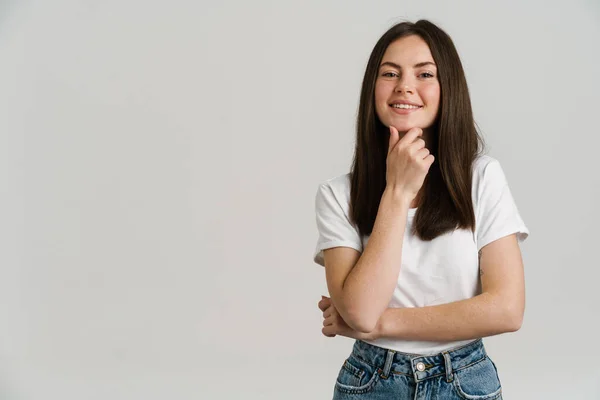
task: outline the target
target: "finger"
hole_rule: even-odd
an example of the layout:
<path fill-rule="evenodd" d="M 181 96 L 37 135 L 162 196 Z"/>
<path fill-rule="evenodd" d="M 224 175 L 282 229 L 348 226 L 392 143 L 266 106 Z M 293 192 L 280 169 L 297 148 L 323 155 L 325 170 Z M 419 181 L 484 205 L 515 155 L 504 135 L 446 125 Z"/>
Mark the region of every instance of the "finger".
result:
<path fill-rule="evenodd" d="M 430 153 L 430 151 L 426 148 L 424 147 L 419 150 L 415 153 L 417 159 L 422 160 L 426 158 Z"/>
<path fill-rule="evenodd" d="M 324 327 L 323 329 L 322 327 L 322 332 L 325 336 L 330 337 L 334 337 L 337 335 L 334 333 L 330 332 L 330 329 L 326 327 Z"/>
<path fill-rule="evenodd" d="M 417 138 L 409 145 L 415 149 L 419 150 L 425 147 L 426 144 L 424 140 L 420 137 Z"/>
<path fill-rule="evenodd" d="M 388 155 L 398 142 L 399 140 L 399 134 L 398 130 L 394 127 L 390 125 L 390 132 L 388 150 Z"/>
<path fill-rule="evenodd" d="M 400 139 L 399 143 L 402 144 L 409 144 L 414 142 L 416 138 L 422 135 L 424 131 L 420 128 L 415 127 L 408 130 L 402 139 Z"/>
<path fill-rule="evenodd" d="M 323 311 L 324 311 L 332 305 L 330 300 L 328 300 L 322 299 L 318 304 L 318 305 L 322 312 Z"/>
<path fill-rule="evenodd" d="M 329 306 L 329 305 L 326 300 L 320 300 L 318 304 L 318 306 L 321 311 L 325 311 Z"/>

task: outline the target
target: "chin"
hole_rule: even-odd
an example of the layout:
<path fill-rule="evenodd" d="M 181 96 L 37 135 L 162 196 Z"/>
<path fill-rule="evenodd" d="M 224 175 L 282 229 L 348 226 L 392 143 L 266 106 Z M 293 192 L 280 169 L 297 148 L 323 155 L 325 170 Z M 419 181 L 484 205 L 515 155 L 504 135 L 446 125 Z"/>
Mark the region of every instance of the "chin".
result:
<path fill-rule="evenodd" d="M 390 125 L 395 127 L 399 132 L 404 132 L 416 127 L 419 128 L 424 129 L 423 124 L 418 121 L 413 122 L 409 121 L 400 121 L 402 122 L 391 121 Z"/>
<path fill-rule="evenodd" d="M 416 127 L 424 130 L 431 127 L 434 122 L 424 121 L 421 119 L 415 119 L 413 122 L 409 119 L 402 120 L 392 119 L 386 126 L 389 128 L 390 125 L 395 127 L 399 132 L 404 132 Z"/>

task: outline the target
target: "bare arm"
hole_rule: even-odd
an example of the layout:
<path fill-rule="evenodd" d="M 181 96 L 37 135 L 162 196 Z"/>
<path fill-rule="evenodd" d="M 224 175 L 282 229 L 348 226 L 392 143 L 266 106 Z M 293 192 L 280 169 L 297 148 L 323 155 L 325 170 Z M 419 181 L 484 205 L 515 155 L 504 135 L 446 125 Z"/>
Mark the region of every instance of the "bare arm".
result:
<path fill-rule="evenodd" d="M 359 253 L 355 250 L 343 247 L 324 250 L 325 266 L 338 264 L 338 268 L 326 268 L 328 288 L 335 306 L 349 326 L 360 332 L 369 332 L 373 330 L 380 317 L 387 307 L 397 284 L 401 264 L 402 248 L 408 210 L 410 201 L 403 196 L 391 190 L 386 189 L 382 197 L 372 233 L 362 255 L 355 261 Z M 344 273 L 341 263 L 344 259 L 349 261 L 344 264 L 351 267 L 349 273 Z M 355 253 L 354 258 L 349 252 Z"/>
<path fill-rule="evenodd" d="M 334 305 L 349 326 L 360 332 L 371 332 L 388 305 L 397 282 L 400 270 L 403 242 L 408 211 L 410 204 L 420 189 L 434 158 L 425 147 L 424 139 L 418 138 L 423 132 L 421 128 L 412 128 L 400 140 L 398 131 L 394 127 L 390 127 L 390 136 L 386 170 L 386 187 L 381 199 L 371 235 L 362 255 L 352 248 L 335 248 L 324 251 L 325 268 L 328 287 Z"/>
<path fill-rule="evenodd" d="M 448 341 L 474 339 L 518 330 L 521 326 L 525 307 L 525 293 L 523 263 L 519 246 L 514 234 L 497 240 L 484 247 L 480 253 L 480 274 L 483 293 L 470 299 L 440 305 L 418 308 L 389 308 L 385 310 L 375 329 L 377 337 L 389 337 L 413 340 Z"/>

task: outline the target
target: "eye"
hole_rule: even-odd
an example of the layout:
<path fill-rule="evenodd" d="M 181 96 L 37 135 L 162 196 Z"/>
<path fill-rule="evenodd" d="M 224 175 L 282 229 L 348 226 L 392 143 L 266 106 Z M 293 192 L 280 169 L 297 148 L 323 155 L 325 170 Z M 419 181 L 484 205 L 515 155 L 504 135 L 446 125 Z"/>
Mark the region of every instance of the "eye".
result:
<path fill-rule="evenodd" d="M 387 77 L 392 77 L 399 76 L 395 73 L 393 72 L 386 72 L 382 74 L 382 76 Z"/>
<path fill-rule="evenodd" d="M 428 72 L 423 72 L 425 73 L 421 73 L 419 76 L 427 78 L 431 78 L 435 76 L 434 75 Z"/>

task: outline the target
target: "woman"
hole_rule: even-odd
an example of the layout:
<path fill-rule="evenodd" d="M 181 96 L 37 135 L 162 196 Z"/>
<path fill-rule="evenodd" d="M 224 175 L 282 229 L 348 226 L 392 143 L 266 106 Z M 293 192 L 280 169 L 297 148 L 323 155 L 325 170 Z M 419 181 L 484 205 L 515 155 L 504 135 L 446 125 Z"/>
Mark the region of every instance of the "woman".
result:
<path fill-rule="evenodd" d="M 521 326 L 525 303 L 523 266 L 519 245 L 530 233 L 520 217 L 499 162 L 482 153 L 483 145 L 475 126 L 464 71 L 450 36 L 429 21 L 421 20 L 415 23 L 403 22 L 392 27 L 378 41 L 370 56 L 363 82 L 358 115 L 356 148 L 351 172 L 324 182 L 318 188 L 315 204 L 319 237 L 313 260 L 325 268 L 330 298 L 324 296 L 318 305 L 323 312 L 323 334 L 329 337 L 341 335 L 356 339 L 351 353 L 340 369 L 334 389 L 334 399 L 354 398 L 373 399 L 502 399 L 502 389 L 495 365 L 487 355 L 481 338 L 518 330 Z"/>

